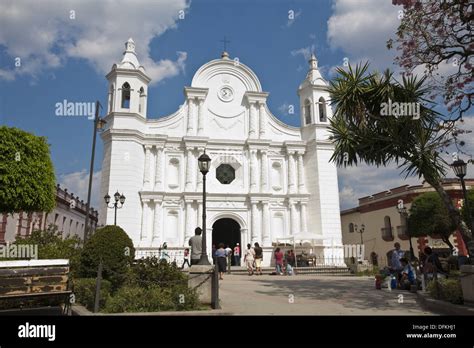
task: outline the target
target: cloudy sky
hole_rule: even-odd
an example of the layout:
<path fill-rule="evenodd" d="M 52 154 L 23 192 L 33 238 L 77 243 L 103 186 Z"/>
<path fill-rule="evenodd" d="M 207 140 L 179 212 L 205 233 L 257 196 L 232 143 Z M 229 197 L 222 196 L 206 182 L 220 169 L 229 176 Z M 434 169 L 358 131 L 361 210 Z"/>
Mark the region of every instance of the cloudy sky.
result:
<path fill-rule="evenodd" d="M 98 2 L 73 0 L 55 1 L 2 0 L 0 6 L 0 123 L 18 127 L 48 138 L 58 181 L 80 197 L 86 196 L 91 137 L 91 121 L 84 117 L 59 117 L 55 115 L 55 104 L 64 100 L 76 102 L 93 102 L 97 99 L 106 106 L 107 84 L 104 76 L 115 62 L 120 60 L 125 41 L 131 36 L 135 40 L 140 61 L 153 79 L 148 98 L 148 118 L 159 118 L 174 112 L 183 102 L 183 86 L 189 86 L 195 71 L 203 64 L 220 56 L 224 35 L 229 41 L 228 50 L 232 58 L 236 57 L 254 70 L 259 77 L 264 90 L 271 93 L 267 103 L 274 114 L 288 124 L 299 126 L 297 87 L 305 77 L 308 54 L 316 52 L 323 75 L 330 80 L 336 67 L 342 65 L 345 60 L 351 63 L 368 60 L 374 69 L 397 68 L 393 63 L 393 51 L 386 50 L 385 41 L 392 37 L 399 23 L 398 15 L 399 7 L 391 6 L 391 0 L 276 1 L 160 0 L 105 0 Z M 399 175 L 399 169 L 391 167 L 376 170 L 363 166 L 339 170 L 341 208 L 348 208 L 357 204 L 357 198 L 406 183 Z M 95 167 L 94 184 L 99 183 L 102 154 L 102 146 L 99 140 Z M 293 105 L 297 114 L 287 115 L 288 105 Z M 100 203 L 95 187 L 93 200 L 95 205 Z M 470 117 L 465 124 L 474 130 L 474 123 Z M 474 144 L 468 142 L 468 149 L 474 150 Z M 410 178 L 407 183 L 416 183 L 416 179 Z"/>

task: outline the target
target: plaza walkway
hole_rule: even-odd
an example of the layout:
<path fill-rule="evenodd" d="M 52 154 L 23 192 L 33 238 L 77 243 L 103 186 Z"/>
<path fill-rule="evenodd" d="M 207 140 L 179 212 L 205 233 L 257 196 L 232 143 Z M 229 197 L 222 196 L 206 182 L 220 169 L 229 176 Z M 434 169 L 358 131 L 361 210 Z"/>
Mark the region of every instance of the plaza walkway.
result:
<path fill-rule="evenodd" d="M 416 300 L 416 295 L 406 291 L 375 290 L 373 277 L 328 276 L 300 275 L 290 277 L 265 275 L 261 276 L 235 275 L 225 275 L 224 280 L 220 282 L 220 296 L 222 310 L 228 313 L 246 315 L 269 315 L 273 314 L 290 315 L 434 315 L 422 309 Z M 398 295 L 403 295 L 402 300 Z"/>

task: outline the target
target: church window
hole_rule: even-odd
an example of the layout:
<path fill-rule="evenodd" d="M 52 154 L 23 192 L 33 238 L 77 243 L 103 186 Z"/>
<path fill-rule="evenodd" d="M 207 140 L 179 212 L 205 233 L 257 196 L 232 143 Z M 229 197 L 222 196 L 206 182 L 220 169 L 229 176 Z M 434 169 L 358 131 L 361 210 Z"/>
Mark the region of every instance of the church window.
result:
<path fill-rule="evenodd" d="M 274 190 L 278 191 L 282 189 L 283 185 L 283 179 L 282 166 L 280 162 L 274 162 L 272 165 L 271 174 L 272 182 L 272 186 Z"/>
<path fill-rule="evenodd" d="M 305 120 L 305 124 L 308 125 L 312 123 L 311 106 L 311 101 L 308 99 L 306 99 L 304 106 L 304 112 Z"/>
<path fill-rule="evenodd" d="M 229 164 L 220 164 L 216 169 L 216 177 L 220 183 L 225 184 L 230 184 L 235 178 L 235 169 Z"/>
<path fill-rule="evenodd" d="M 129 109 L 130 107 L 130 85 L 126 81 L 122 86 L 122 94 L 121 107 L 125 109 Z"/>
<path fill-rule="evenodd" d="M 349 232 L 352 233 L 354 232 L 354 225 L 355 224 L 351 223 L 349 225 Z"/>
<path fill-rule="evenodd" d="M 139 103 L 139 113 L 142 113 L 144 109 L 145 97 L 145 93 L 143 87 L 141 87 L 139 91 L 140 102 Z"/>
<path fill-rule="evenodd" d="M 320 122 L 327 122 L 326 105 L 325 99 L 322 97 L 320 97 L 319 100 L 319 118 Z"/>

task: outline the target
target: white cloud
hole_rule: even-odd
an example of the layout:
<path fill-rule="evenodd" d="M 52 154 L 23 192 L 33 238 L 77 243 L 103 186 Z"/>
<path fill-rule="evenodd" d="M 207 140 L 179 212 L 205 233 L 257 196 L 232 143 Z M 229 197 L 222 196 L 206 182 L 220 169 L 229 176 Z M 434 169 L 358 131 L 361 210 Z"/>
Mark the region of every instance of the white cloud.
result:
<path fill-rule="evenodd" d="M 311 55 L 315 50 L 315 46 L 313 43 L 313 45 L 297 49 L 293 50 L 290 52 L 292 56 L 296 56 L 301 55 L 307 60 L 309 60 L 311 56 Z"/>
<path fill-rule="evenodd" d="M 61 186 L 68 189 L 68 192 L 72 192 L 77 197 L 85 202 L 87 201 L 87 195 L 89 180 L 89 172 L 84 169 L 84 170 L 77 172 L 68 173 L 59 175 L 58 181 Z M 96 171 L 93 175 L 93 181 L 91 193 L 91 205 L 94 209 L 99 210 L 99 204 L 101 204 L 102 200 L 99 196 L 100 192 L 101 171 Z"/>
<path fill-rule="evenodd" d="M 386 47 L 386 41 L 394 36 L 400 22 L 398 18 L 398 12 L 401 7 L 392 5 L 391 0 L 365 0 L 361 1 L 345 0 L 334 0 L 333 5 L 333 13 L 328 22 L 327 38 L 331 49 L 341 49 L 347 56 L 351 64 L 361 61 L 370 60 L 372 68 L 384 69 L 392 66 L 396 51 L 395 49 L 389 50 Z"/>
<path fill-rule="evenodd" d="M 56 68 L 63 65 L 68 58 L 77 58 L 86 60 L 101 74 L 107 73 L 115 62 L 119 61 L 124 48 L 124 43 L 130 36 L 134 39 L 140 62 L 147 70 L 154 83 L 178 74 L 185 68 L 186 52 L 177 52 L 177 60 L 166 59 L 155 61 L 150 54 L 150 42 L 168 30 L 177 28 L 179 11 L 188 11 L 189 3 L 185 0 L 136 0 L 132 2 L 124 0 L 107 0 L 96 2 L 74 0 L 68 1 L 51 0 L 37 1 L 18 1 L 9 0 L 0 2 L 0 20 L 2 27 L 0 34 L 0 45 L 6 46 L 6 52 L 13 60 L 17 57 L 21 57 L 21 67 L 15 68 L 12 62 L 10 71 L 0 70 L 0 78 L 12 80 L 13 75 L 29 75 L 35 78 L 45 70 Z M 70 19 L 71 11 L 74 11 L 75 19 Z"/>

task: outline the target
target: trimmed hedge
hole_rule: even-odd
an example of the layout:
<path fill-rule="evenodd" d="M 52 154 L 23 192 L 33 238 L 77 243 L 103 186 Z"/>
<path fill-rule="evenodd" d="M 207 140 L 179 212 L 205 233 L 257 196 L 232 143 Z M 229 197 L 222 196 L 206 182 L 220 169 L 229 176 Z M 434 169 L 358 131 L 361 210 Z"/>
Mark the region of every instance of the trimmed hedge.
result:
<path fill-rule="evenodd" d="M 427 290 L 433 298 L 450 302 L 454 304 L 463 304 L 463 297 L 461 284 L 459 279 L 441 279 L 436 281 L 434 280 L 430 282 L 427 286 Z"/>
<path fill-rule="evenodd" d="M 117 289 L 126 280 L 129 267 L 134 259 L 135 251 L 132 241 L 123 229 L 118 226 L 106 226 L 97 230 L 85 244 L 80 259 L 80 276 L 84 278 L 91 278 L 96 277 L 100 262 L 102 259 L 103 267 L 103 271 L 102 275 L 103 279 L 109 280 L 112 285 L 112 290 Z"/>
<path fill-rule="evenodd" d="M 93 312 L 95 301 L 96 278 L 81 278 L 79 279 L 74 279 L 73 284 L 75 299 L 76 303 L 79 303 L 86 307 L 89 310 Z M 110 296 L 111 288 L 111 283 L 104 279 L 101 282 L 100 297 L 99 308 L 103 308 L 108 300 Z"/>

